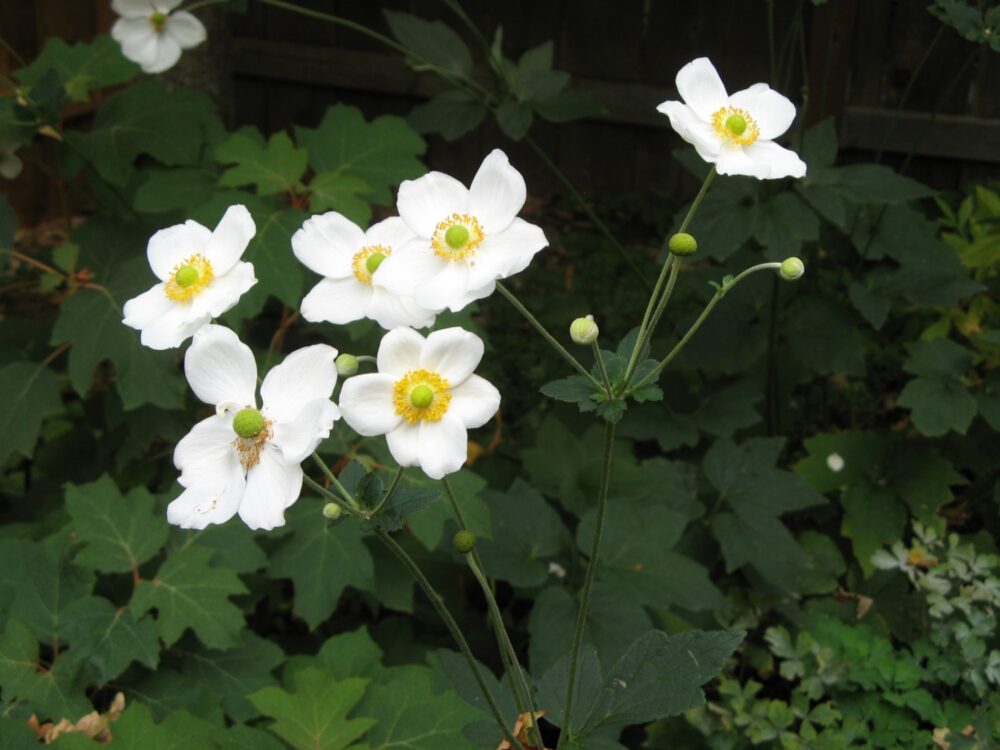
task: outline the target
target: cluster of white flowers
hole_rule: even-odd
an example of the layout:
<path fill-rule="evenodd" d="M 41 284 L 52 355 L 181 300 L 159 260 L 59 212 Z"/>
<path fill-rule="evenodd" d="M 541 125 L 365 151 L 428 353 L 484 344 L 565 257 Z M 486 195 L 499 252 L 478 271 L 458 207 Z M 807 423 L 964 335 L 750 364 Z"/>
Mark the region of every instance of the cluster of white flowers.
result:
<path fill-rule="evenodd" d="M 424 337 L 413 329 L 430 327 L 445 308 L 457 312 L 494 292 L 497 281 L 524 270 L 547 243 L 543 230 L 517 217 L 526 199 L 525 181 L 500 149 L 487 155 L 469 187 L 438 171 L 400 184 L 396 216 L 363 229 L 335 211 L 311 217 L 292 237 L 292 250 L 300 262 L 323 277 L 301 302 L 304 319 L 341 325 L 367 317 L 388 330 L 378 347 L 377 372 L 350 377 L 342 387 L 338 406 L 332 400 L 337 381 L 337 349 L 323 344 L 296 350 L 264 376 L 257 407 L 257 369 L 252 352 L 232 331 L 211 322 L 233 307 L 257 281 L 253 264 L 240 260 L 257 231 L 249 211 L 242 205 L 231 206 L 213 231 L 192 220 L 154 233 L 146 254 L 159 283 L 125 304 L 123 323 L 140 331 L 143 346 L 169 350 L 194 337 L 185 357 L 185 375 L 196 397 L 216 409 L 177 444 L 174 457 L 184 492 L 168 506 L 168 521 L 186 528 L 202 528 L 238 515 L 252 528 L 271 529 L 284 523 L 284 510 L 298 499 L 303 479 L 301 463 L 329 434 L 340 415 L 361 436 L 385 436 L 389 451 L 401 467 L 418 466 L 434 480 L 459 470 L 468 457 L 467 429 L 483 426 L 498 410 L 501 396 L 494 386 L 474 373 L 485 351 L 481 338 L 458 327 L 435 331 Z M 762 83 L 729 97 L 714 68 L 704 57 L 683 67 L 676 82 L 685 103 L 667 101 L 658 108 L 669 116 L 673 127 L 723 174 L 744 174 L 762 178 L 805 175 L 805 165 L 792 153 L 771 142 L 788 128 L 795 114 L 794 105 Z M 204 41 L 204 27 L 188 13 L 176 10 L 180 0 L 112 0 L 121 17 L 112 31 L 126 55 L 153 73 L 170 67 L 184 50 Z M 593 320 L 581 319 L 588 326 L 587 343 L 597 336 Z M 354 358 L 343 374 L 354 375 L 358 361 Z"/>

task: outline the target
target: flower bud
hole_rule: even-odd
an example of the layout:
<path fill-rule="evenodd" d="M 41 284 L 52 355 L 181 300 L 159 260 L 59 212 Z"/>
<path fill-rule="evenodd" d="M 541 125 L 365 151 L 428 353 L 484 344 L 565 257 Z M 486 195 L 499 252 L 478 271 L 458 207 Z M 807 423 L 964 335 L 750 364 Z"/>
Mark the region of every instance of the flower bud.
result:
<path fill-rule="evenodd" d="M 780 276 L 787 281 L 793 281 L 799 279 L 805 273 L 805 267 L 803 262 L 797 257 L 790 257 L 782 261 L 779 271 Z"/>
<path fill-rule="evenodd" d="M 342 514 L 342 509 L 338 504 L 331 502 L 325 504 L 322 510 L 322 513 L 325 518 L 329 520 L 337 520 Z"/>
<path fill-rule="evenodd" d="M 453 538 L 453 546 L 456 551 L 464 554 L 468 553 L 474 548 L 476 541 L 475 535 L 471 532 L 467 530 L 459 530 Z"/>
<path fill-rule="evenodd" d="M 570 335 L 572 340 L 576 343 L 582 345 L 588 345 L 594 342 L 598 338 L 599 332 L 599 326 L 595 323 L 592 314 L 585 317 L 575 319 L 570 326 Z"/>
<path fill-rule="evenodd" d="M 336 358 L 335 363 L 337 371 L 340 376 L 347 377 L 355 374 L 358 370 L 359 363 L 356 356 L 346 353 L 342 353 Z"/>
<path fill-rule="evenodd" d="M 685 233 L 676 233 L 669 239 L 668 248 L 672 254 L 680 256 L 686 256 L 691 255 L 697 251 L 697 241 L 691 234 Z"/>

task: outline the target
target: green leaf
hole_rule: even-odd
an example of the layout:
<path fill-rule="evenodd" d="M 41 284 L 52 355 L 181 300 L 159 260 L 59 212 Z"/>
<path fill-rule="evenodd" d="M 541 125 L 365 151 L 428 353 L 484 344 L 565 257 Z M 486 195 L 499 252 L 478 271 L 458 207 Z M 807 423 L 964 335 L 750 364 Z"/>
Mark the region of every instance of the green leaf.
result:
<path fill-rule="evenodd" d="M 348 719 L 347 715 L 363 696 L 369 681 L 355 677 L 336 682 L 325 670 L 309 668 L 295 673 L 292 692 L 276 687 L 266 687 L 247 696 L 259 712 L 275 720 L 268 728 L 297 750 L 342 750 L 366 732 L 375 722 L 369 718 Z"/>
<path fill-rule="evenodd" d="M 865 353 L 866 340 L 856 323 L 840 304 L 833 304 L 829 299 L 800 297 L 796 299 L 788 325 L 787 355 L 796 361 L 810 373 L 821 374 L 841 373 L 860 376 L 866 372 Z"/>
<path fill-rule="evenodd" d="M 0 638 L 0 686 L 5 704 L 10 705 L 22 700 L 43 719 L 50 719 L 56 722 L 65 717 L 74 722 L 93 708 L 85 696 L 81 685 L 75 684 L 79 663 L 65 657 L 59 658 L 46 670 L 40 661 L 39 644 L 28 628 L 16 620 L 8 622 L 6 630 Z"/>
<path fill-rule="evenodd" d="M 767 249 L 766 258 L 773 260 L 780 260 L 787 257 L 800 254 L 802 243 L 819 239 L 819 219 L 809 205 L 793 192 L 782 192 L 762 203 L 758 207 L 753 229 L 755 239 Z"/>
<path fill-rule="evenodd" d="M 76 601 L 67 607 L 65 615 L 66 624 L 62 635 L 73 647 L 71 652 L 75 658 L 85 659 L 96 668 L 98 684 L 105 684 L 119 675 L 133 662 L 138 662 L 151 669 L 156 669 L 159 662 L 159 644 L 153 617 L 144 617 L 136 621 L 127 607 L 117 608 L 106 599 L 99 597 L 87 597 Z"/>
<path fill-rule="evenodd" d="M 462 90 L 452 89 L 438 94 L 429 101 L 415 107 L 407 116 L 407 122 L 420 133 L 438 133 L 447 141 L 454 141 L 475 129 L 483 121 L 488 109 L 476 96 Z"/>
<path fill-rule="evenodd" d="M 945 338 L 938 338 L 928 342 L 920 341 L 908 345 L 910 356 L 902 369 L 919 376 L 907 383 L 900 395 L 897 403 L 911 409 L 913 422 L 922 434 L 929 436 L 940 436 L 952 430 L 964 435 L 978 411 L 977 402 L 961 380 L 970 367 L 972 355 L 969 350 Z"/>
<path fill-rule="evenodd" d="M 568 533 L 558 514 L 532 486 L 518 478 L 505 493 L 490 491 L 484 497 L 490 508 L 493 538 L 480 540 L 477 546 L 486 570 L 491 578 L 507 581 L 516 586 L 530 587 L 543 585 L 549 576 L 548 560 L 554 557 L 568 538 Z"/>
<path fill-rule="evenodd" d="M 429 507 L 438 501 L 442 493 L 438 490 L 427 488 L 402 487 L 396 491 L 379 514 L 374 520 L 386 531 L 397 531 L 401 529 L 406 518 Z"/>
<path fill-rule="evenodd" d="M 132 703 L 112 726 L 113 743 L 118 744 L 123 748 L 140 748 L 144 750 L 190 750 L 190 748 L 215 748 L 212 738 L 219 730 L 211 724 L 182 711 L 168 715 L 160 725 L 155 724 L 150 709 L 140 703 Z"/>
<path fill-rule="evenodd" d="M 214 116 L 214 107 L 205 93 L 189 89 L 180 89 L 170 92 L 162 80 L 144 80 L 132 85 L 113 95 L 99 108 L 91 132 L 67 131 L 64 135 L 66 142 L 86 159 L 88 163 L 102 178 L 115 185 L 125 185 L 133 173 L 135 159 L 143 153 L 168 166 L 196 164 L 198 160 L 204 129 Z"/>
<path fill-rule="evenodd" d="M 327 110 L 319 126 L 314 129 L 295 127 L 297 142 L 309 150 L 309 163 L 317 174 L 335 172 L 360 178 L 371 188 L 370 201 L 382 205 L 390 205 L 392 198 L 391 190 L 403 180 L 417 178 L 427 170 L 417 157 L 426 151 L 426 143 L 403 119 L 393 116 L 381 116 L 367 123 L 358 109 L 336 104 Z"/>
<path fill-rule="evenodd" d="M 564 123 L 595 116 L 606 110 L 600 100 L 589 92 L 577 90 L 564 90 L 547 98 L 533 102 L 535 113 L 549 122 Z"/>
<path fill-rule="evenodd" d="M 802 157 L 811 171 L 819 168 L 832 166 L 835 160 L 838 149 L 838 142 L 833 117 L 827 117 L 807 130 L 803 136 Z"/>
<path fill-rule="evenodd" d="M 271 672 L 284 662 L 284 655 L 280 647 L 271 641 L 260 637 L 247 629 L 240 633 L 238 647 L 225 651 L 211 650 L 183 652 L 182 670 L 184 675 L 193 684 L 204 686 L 222 699 L 222 705 L 228 716 L 238 722 L 245 722 L 257 717 L 259 713 L 247 696 L 260 689 L 278 685 Z"/>
<path fill-rule="evenodd" d="M 18 222 L 17 217 L 10 205 L 9 201 L 6 195 L 0 195 L 0 248 L 8 248 L 12 247 L 14 235 L 17 228 Z"/>
<path fill-rule="evenodd" d="M 892 492 L 887 489 L 866 484 L 858 484 L 847 488 L 842 497 L 842 502 L 845 513 L 841 530 L 842 534 L 851 540 L 855 556 L 866 575 L 871 575 L 875 569 L 871 561 L 872 554 L 884 546 L 901 539 L 907 518 L 904 506 L 894 496 Z"/>
<path fill-rule="evenodd" d="M 469 470 L 464 469 L 455 474 L 449 475 L 449 482 L 456 495 L 457 501 L 469 528 L 480 540 L 492 538 L 490 510 L 488 505 L 479 495 L 486 485 L 486 481 Z M 446 525 L 451 525 L 453 530 L 457 530 L 454 519 L 454 513 L 450 503 L 439 502 L 429 506 L 421 512 L 410 516 L 408 523 L 410 530 L 420 543 L 429 550 L 435 549 L 443 539 Z M 426 478 L 411 477 L 414 485 L 438 489 L 440 486 L 439 482 Z"/>
<path fill-rule="evenodd" d="M 15 362 L 0 369 L 0 392 L 5 394 L 0 411 L 0 460 L 5 461 L 12 452 L 16 452 L 27 458 L 31 458 L 44 419 L 62 411 L 63 406 L 55 373 L 45 365 L 26 362 Z"/>
<path fill-rule="evenodd" d="M 287 133 L 282 131 L 272 135 L 266 145 L 262 146 L 254 139 L 244 133 L 236 132 L 214 149 L 215 160 L 223 164 L 235 164 L 220 175 L 218 183 L 220 187 L 240 187 L 252 185 L 260 196 L 299 191 L 302 187 L 301 178 L 307 169 L 308 153 L 306 149 L 296 147 Z"/>
<path fill-rule="evenodd" d="M 472 54 L 460 35 L 440 21 L 428 21 L 411 14 L 384 9 L 383 13 L 393 34 L 405 48 L 412 51 L 421 59 L 413 58 L 412 64 L 419 69 L 428 64 L 466 76 L 472 73 Z"/>
<path fill-rule="evenodd" d="M 49 37 L 42 51 L 30 65 L 15 72 L 19 81 L 29 87 L 34 86 L 45 72 L 51 69 L 56 71 L 72 102 L 85 102 L 89 100 L 89 91 L 122 83 L 129 80 L 139 73 L 139 66 L 124 57 L 119 44 L 108 36 L 100 34 L 90 42 L 77 42 L 71 46 L 58 37 Z"/>
<path fill-rule="evenodd" d="M 372 638 L 367 628 L 363 626 L 356 630 L 332 636 L 324 644 L 316 655 L 316 662 L 324 667 L 337 679 L 345 679 L 352 676 L 375 677 L 381 670 L 382 651 Z"/>
<path fill-rule="evenodd" d="M 287 524 L 292 533 L 284 539 L 271 555 L 269 576 L 292 579 L 295 588 L 294 610 L 311 628 L 315 628 L 332 614 L 345 588 L 351 586 L 364 591 L 374 590 L 374 570 L 371 556 L 362 541 L 361 524 L 348 521 L 331 524 L 324 519 L 318 506 L 298 503 L 286 512 Z"/>
<path fill-rule="evenodd" d="M 570 78 L 569 74 L 552 69 L 554 47 L 552 41 L 548 40 L 539 46 L 524 52 L 518 62 L 516 71 L 511 78 L 510 85 L 518 100 L 523 102 L 546 99 L 556 95 L 566 87 Z"/>
<path fill-rule="evenodd" d="M 76 558 L 76 563 L 103 572 L 135 572 L 140 564 L 152 558 L 166 542 L 168 528 L 164 519 L 154 511 L 154 498 L 142 487 L 133 488 L 124 498 L 111 477 L 104 475 L 94 483 L 79 486 L 69 485 L 65 494 L 67 510 L 74 521 L 74 530 L 78 539 L 86 545 Z"/>
<path fill-rule="evenodd" d="M 861 281 L 853 281 L 849 288 L 849 298 L 852 304 L 875 330 L 880 330 L 884 324 L 891 308 L 891 300 L 876 290 L 877 280 L 872 278 L 873 274 L 869 274 Z"/>
<path fill-rule="evenodd" d="M 200 204 L 210 197 L 217 181 L 213 174 L 201 168 L 177 168 L 173 169 L 153 169 L 145 170 L 146 178 L 139 184 L 132 204 L 137 211 L 149 213 L 163 213 L 185 209 L 190 206 Z"/>
<path fill-rule="evenodd" d="M 520 102 L 512 100 L 504 100 L 495 111 L 496 121 L 502 131 L 514 141 L 520 141 L 527 133 L 533 121 L 533 109 L 531 105 L 525 102 Z"/>
<path fill-rule="evenodd" d="M 309 200 L 310 210 L 315 213 L 331 210 L 337 211 L 363 228 L 367 226 L 371 218 L 371 209 L 367 199 L 370 189 L 368 183 L 358 177 L 337 172 L 326 172 L 315 176 L 309 185 Z"/>
<path fill-rule="evenodd" d="M 471 750 L 475 747 L 462 736 L 462 729 L 472 722 L 482 718 L 482 714 L 451 690 L 440 692 L 431 669 L 420 666 L 406 666 L 396 670 L 394 679 L 371 687 L 357 712 L 376 720 L 365 741 L 371 750 L 394 748 L 406 748 L 410 750 L 438 750 L 443 747 L 452 750 Z"/>
<path fill-rule="evenodd" d="M 816 185 L 829 187 L 848 200 L 857 203 L 890 204 L 901 203 L 934 195 L 936 191 L 913 180 L 897 174 L 889 168 L 878 164 L 857 164 L 844 167 L 827 167 L 810 171 L 805 181 L 808 186 Z"/>
<path fill-rule="evenodd" d="M 244 625 L 243 613 L 227 598 L 233 595 L 247 593 L 246 588 L 235 573 L 229 570 L 211 567 L 209 563 L 212 554 L 210 550 L 193 545 L 172 553 L 161 566 L 153 580 L 142 580 L 135 589 L 130 604 L 134 615 L 139 617 L 154 607 L 158 610 L 157 625 L 160 636 L 166 646 L 172 646 L 189 627 L 205 645 L 214 648 L 230 648 L 238 645 L 238 634 Z"/>
<path fill-rule="evenodd" d="M 599 393 L 588 379 L 580 375 L 573 375 L 568 377 L 546 383 L 540 390 L 544 395 L 557 400 L 577 404 L 582 412 L 592 411 L 597 407 L 595 398 Z"/>

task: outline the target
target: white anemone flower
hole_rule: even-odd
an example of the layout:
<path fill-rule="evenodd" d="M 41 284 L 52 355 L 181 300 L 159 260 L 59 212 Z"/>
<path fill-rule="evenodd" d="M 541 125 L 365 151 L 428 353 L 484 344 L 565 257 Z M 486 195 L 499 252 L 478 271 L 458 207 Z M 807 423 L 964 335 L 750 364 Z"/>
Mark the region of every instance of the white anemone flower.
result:
<path fill-rule="evenodd" d="M 803 177 L 806 173 L 806 165 L 795 153 L 776 144 L 772 141 L 787 131 L 795 116 L 795 107 L 790 100 L 761 82 L 729 96 L 715 68 L 707 58 L 699 58 L 684 66 L 676 75 L 676 86 L 684 102 L 666 101 L 658 106 L 657 110 L 668 116 L 672 127 L 684 140 L 693 145 L 703 160 L 715 164 L 718 174 L 751 176 L 760 179 L 774 179 L 788 176 Z"/>
<path fill-rule="evenodd" d="M 412 298 L 393 294 L 374 281 L 374 275 L 383 262 L 416 236 L 404 221 L 396 216 L 372 225 L 366 232 L 336 211 L 309 218 L 292 237 L 293 254 L 307 267 L 325 277 L 303 299 L 299 310 L 307 321 L 344 324 L 364 318 L 372 319 L 385 329 L 407 326 L 422 328 L 433 324 L 436 314 L 419 306 Z"/>
<path fill-rule="evenodd" d="M 329 435 L 333 422 L 341 416 L 338 408 L 330 399 L 338 377 L 334 362 L 338 350 L 321 343 L 291 352 L 282 363 L 270 370 L 259 387 L 262 405 L 258 410 L 256 397 L 257 370 L 252 351 L 228 328 L 211 324 L 199 330 L 185 356 L 185 375 L 197 398 L 216 407 L 216 414 L 201 421 L 175 446 L 174 463 L 181 473 L 178 482 L 187 489 L 167 506 L 167 522 L 186 528 L 200 529 L 229 520 L 236 512 L 251 529 L 271 529 L 284 524 L 284 511 L 299 498 L 303 476 L 300 464 Z"/>
<path fill-rule="evenodd" d="M 143 71 L 151 74 L 164 72 L 178 62 L 183 50 L 194 47 L 206 40 L 206 30 L 202 23 L 189 12 L 174 10 L 183 0 L 112 0 L 112 8 L 120 17 L 112 27 L 111 35 L 121 46 L 123 55 L 141 66 Z"/>
<path fill-rule="evenodd" d="M 507 156 L 501 150 L 494 150 L 484 160 L 468 189 L 454 178 L 439 172 L 431 172 L 415 180 L 402 182 L 398 191 L 397 208 L 400 216 L 418 237 L 385 261 L 374 274 L 374 281 L 396 294 L 414 297 L 419 306 L 436 311 L 448 308 L 456 313 L 473 301 L 492 295 L 497 281 L 524 270 L 536 253 L 549 244 L 541 229 L 516 217 L 526 200 L 526 187 L 522 175 L 509 164 Z"/>
<path fill-rule="evenodd" d="M 248 210 L 243 205 L 234 205 L 228 209 L 213 232 L 192 220 L 156 232 L 148 242 L 147 255 L 152 270 L 161 281 L 146 292 L 125 303 L 123 323 L 141 331 L 141 344 L 159 350 L 178 347 L 204 325 L 233 307 L 242 295 L 256 283 L 253 264 L 239 260 L 257 230 Z"/>
<path fill-rule="evenodd" d="M 396 328 L 382 338 L 377 356 L 378 373 L 357 375 L 345 381 L 340 395 L 340 405 L 346 422 L 357 432 L 367 436 L 386 435 L 389 450 L 400 466 L 419 466 L 430 478 L 439 479 L 460 469 L 467 459 L 468 444 L 467 429 L 482 426 L 498 411 L 501 395 L 491 383 L 473 373 L 483 356 L 484 346 L 480 337 L 457 327 L 432 332 L 426 338 L 409 328 Z"/>

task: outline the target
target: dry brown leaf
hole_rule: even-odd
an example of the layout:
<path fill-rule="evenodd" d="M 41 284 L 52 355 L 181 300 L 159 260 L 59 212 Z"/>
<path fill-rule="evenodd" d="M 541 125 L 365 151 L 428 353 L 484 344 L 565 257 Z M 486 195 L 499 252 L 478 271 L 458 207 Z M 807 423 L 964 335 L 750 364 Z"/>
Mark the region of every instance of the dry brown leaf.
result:
<path fill-rule="evenodd" d="M 526 750 L 550 750 L 547 748 L 543 748 L 534 743 L 534 733 L 530 731 L 533 725 L 531 714 L 527 713 L 523 713 L 518 716 L 513 729 L 513 734 Z M 497 750 L 512 750 L 512 745 L 507 739 L 503 739 L 498 746 Z M 544 715 L 544 712 L 539 711 L 534 714 L 536 720 Z"/>
<path fill-rule="evenodd" d="M 64 718 L 57 723 L 48 722 L 40 723 L 34 713 L 28 721 L 28 725 L 45 744 L 53 744 L 62 733 L 81 733 L 101 744 L 108 744 L 111 740 L 110 724 L 119 718 L 125 708 L 125 695 L 120 692 L 115 695 L 111 705 L 106 713 L 102 714 L 97 711 L 89 713 L 74 723 Z"/>

